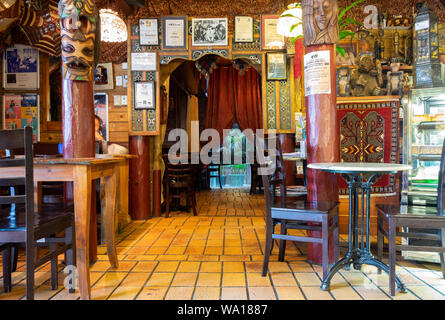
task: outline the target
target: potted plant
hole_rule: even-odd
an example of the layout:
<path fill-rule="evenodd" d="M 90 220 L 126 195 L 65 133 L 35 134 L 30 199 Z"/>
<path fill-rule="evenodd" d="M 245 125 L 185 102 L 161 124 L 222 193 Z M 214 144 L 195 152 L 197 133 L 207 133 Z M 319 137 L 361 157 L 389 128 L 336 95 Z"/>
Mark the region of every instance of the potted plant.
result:
<path fill-rule="evenodd" d="M 230 177 L 230 185 L 233 187 L 242 187 L 243 185 L 244 179 L 245 165 L 241 164 L 238 164 L 234 165 L 230 165 L 231 169 L 229 177 Z"/>

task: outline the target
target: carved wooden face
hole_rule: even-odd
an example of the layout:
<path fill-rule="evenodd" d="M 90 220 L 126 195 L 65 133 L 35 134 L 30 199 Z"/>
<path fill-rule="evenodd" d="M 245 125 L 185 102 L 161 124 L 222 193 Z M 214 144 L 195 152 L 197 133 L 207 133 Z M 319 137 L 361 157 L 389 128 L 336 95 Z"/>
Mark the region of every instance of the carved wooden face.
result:
<path fill-rule="evenodd" d="M 314 20 L 320 30 L 324 30 L 327 29 L 332 18 L 334 9 L 332 4 L 330 0 L 314 0 L 313 3 L 313 10 Z"/>
<path fill-rule="evenodd" d="M 99 15 L 96 6 L 92 0 L 61 0 L 59 3 L 59 11 L 61 31 L 62 61 L 64 79 L 70 80 L 89 81 L 93 81 L 94 66 L 99 48 L 96 44 L 99 39 Z"/>

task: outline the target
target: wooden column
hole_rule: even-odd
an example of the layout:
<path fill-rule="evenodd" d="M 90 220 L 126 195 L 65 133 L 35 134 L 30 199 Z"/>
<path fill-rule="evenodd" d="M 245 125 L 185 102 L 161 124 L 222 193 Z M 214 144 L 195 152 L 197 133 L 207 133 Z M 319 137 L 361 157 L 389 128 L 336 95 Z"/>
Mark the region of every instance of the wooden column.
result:
<path fill-rule="evenodd" d="M 94 108 L 93 85 L 92 81 L 83 81 L 63 80 L 63 108 L 62 112 L 63 122 L 63 153 L 65 158 L 82 157 L 94 157 L 95 153 L 94 122 Z"/>
<path fill-rule="evenodd" d="M 63 154 L 65 158 L 95 157 L 94 113 L 94 93 L 92 81 L 77 81 L 64 79 L 62 82 L 62 91 L 63 95 L 62 100 L 63 146 Z M 90 261 L 96 260 L 97 252 L 97 227 L 96 204 L 96 192 L 95 183 L 93 183 L 91 199 L 90 232 L 90 246 L 89 257 Z M 72 183 L 67 183 L 66 192 L 68 198 L 72 199 Z"/>
<path fill-rule="evenodd" d="M 138 155 L 138 159 L 130 159 L 130 208 L 131 218 L 134 220 L 145 220 L 151 218 L 151 203 L 150 180 L 150 136 L 130 136 L 130 154 Z"/>
<path fill-rule="evenodd" d="M 330 51 L 330 93 L 316 94 L 307 95 L 305 99 L 306 105 L 307 147 L 307 164 L 321 162 L 339 162 L 339 139 L 338 122 L 336 110 L 336 78 L 335 45 L 338 40 L 338 24 L 337 19 L 338 11 L 337 0 L 303 0 L 303 25 L 305 53 L 308 54 L 320 51 Z M 338 192 L 337 177 L 333 174 L 317 170 L 307 169 L 308 187 L 308 201 L 338 201 Z M 308 244 L 308 259 L 314 263 L 320 264 L 322 260 L 322 249 L 320 244 Z M 332 237 L 329 241 L 330 250 L 329 257 L 333 264 L 333 241 Z M 321 237 L 321 232 L 310 232 L 312 236 Z"/>

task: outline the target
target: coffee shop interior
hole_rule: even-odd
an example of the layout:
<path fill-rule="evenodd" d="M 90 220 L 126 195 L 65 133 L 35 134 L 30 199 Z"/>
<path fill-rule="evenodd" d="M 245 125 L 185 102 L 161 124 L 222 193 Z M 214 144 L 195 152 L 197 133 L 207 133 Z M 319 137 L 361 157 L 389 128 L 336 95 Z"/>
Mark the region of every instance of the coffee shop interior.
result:
<path fill-rule="evenodd" d="M 301 0 L 227 0 L 0 0 L 0 112 L 0 300 L 445 300 L 445 0 Z"/>

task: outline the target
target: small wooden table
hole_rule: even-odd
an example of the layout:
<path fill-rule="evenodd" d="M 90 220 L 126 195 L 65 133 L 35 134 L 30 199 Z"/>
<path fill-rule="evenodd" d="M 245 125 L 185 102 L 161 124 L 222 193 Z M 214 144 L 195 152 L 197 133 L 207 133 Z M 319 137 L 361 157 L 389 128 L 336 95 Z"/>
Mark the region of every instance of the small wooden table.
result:
<path fill-rule="evenodd" d="M 34 179 L 35 183 L 46 181 L 56 181 L 73 182 L 76 244 L 76 258 L 79 283 L 80 299 L 87 300 L 91 298 L 89 267 L 89 243 L 90 217 L 92 186 L 92 181 L 96 179 L 102 178 L 104 182 L 105 194 L 103 201 L 105 230 L 107 246 L 107 252 L 111 266 L 118 268 L 118 261 L 116 252 L 114 227 L 115 223 L 114 218 L 117 188 L 117 181 L 119 173 L 119 166 L 120 160 L 113 158 L 102 159 L 96 158 L 78 158 L 66 159 L 62 158 L 50 159 L 44 159 L 34 158 Z M 24 167 L 16 167 L 14 168 L 1 168 L 0 173 L 1 178 L 15 177 L 24 175 Z"/>
<path fill-rule="evenodd" d="M 388 163 L 361 163 L 340 162 L 336 163 L 313 163 L 308 165 L 308 168 L 334 173 L 341 174 L 347 180 L 349 191 L 349 230 L 348 251 L 344 258 L 336 262 L 322 282 L 321 290 L 330 290 L 330 282 L 333 276 L 343 267 L 348 267 L 352 264 L 356 270 L 360 270 L 363 264 L 372 265 L 383 270 L 389 274 L 389 267 L 381 261 L 377 259 L 372 255 L 370 247 L 370 196 L 373 184 L 379 176 L 389 173 L 395 173 L 412 169 L 412 167 L 408 165 Z M 405 292 L 405 284 L 396 276 L 396 282 L 398 287 L 401 292 Z M 361 212 L 359 212 L 359 189 L 361 189 Z M 364 182 L 363 175 L 367 174 L 371 175 Z M 358 220 L 361 216 L 361 222 Z M 366 203 L 364 201 L 366 195 Z M 366 215 L 366 223 L 364 220 Z"/>

